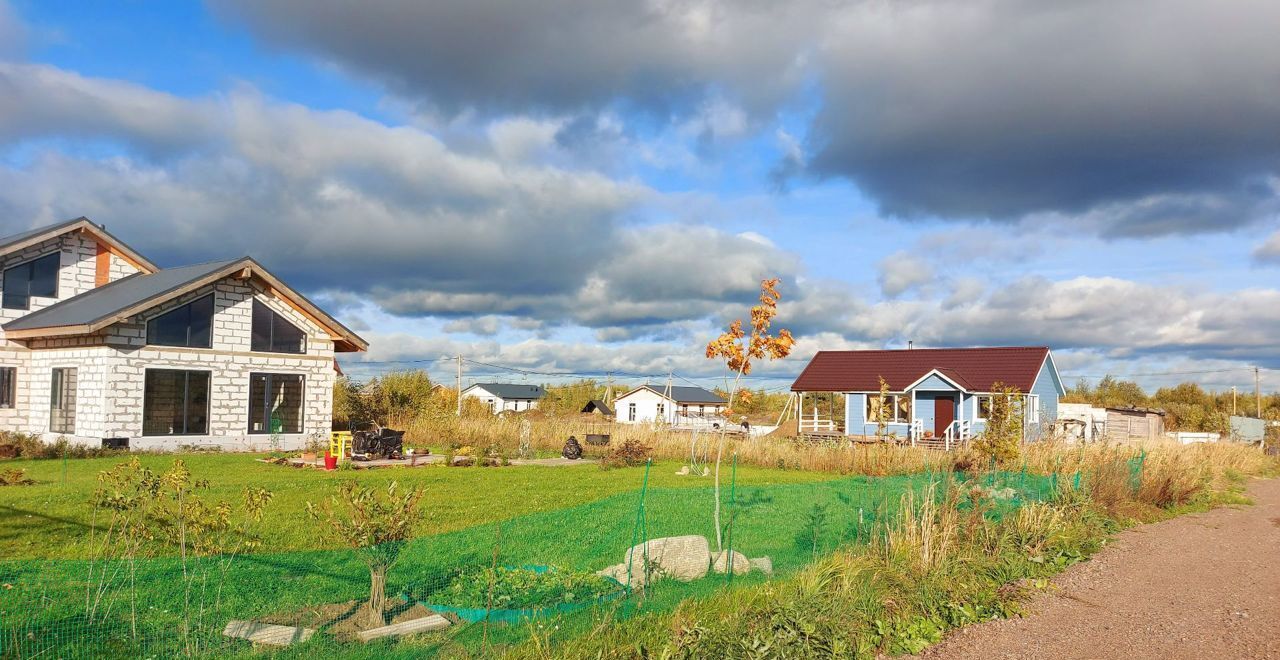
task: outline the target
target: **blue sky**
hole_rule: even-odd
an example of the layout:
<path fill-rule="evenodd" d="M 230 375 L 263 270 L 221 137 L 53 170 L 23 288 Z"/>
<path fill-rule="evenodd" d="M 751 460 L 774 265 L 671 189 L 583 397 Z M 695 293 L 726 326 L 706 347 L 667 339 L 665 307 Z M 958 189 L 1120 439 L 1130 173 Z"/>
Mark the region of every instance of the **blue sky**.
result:
<path fill-rule="evenodd" d="M 1165 22 L 1150 25 L 1145 1 L 1041 11 L 1033 3 L 989 0 L 960 15 L 948 4 L 797 3 L 771 8 L 723 3 L 415 3 L 216 2 L 44 3 L 0 0 L 0 115 L 0 228 L 6 232 L 85 214 L 166 265 L 250 253 L 330 308 L 372 340 L 370 352 L 344 361 L 357 377 L 454 353 L 541 373 L 677 373 L 709 384 L 723 371 L 701 357 L 701 346 L 729 319 L 744 314 L 762 277 L 783 277 L 782 317 L 800 339 L 796 358 L 760 371 L 777 388 L 817 349 L 1048 343 L 1066 375 L 1132 374 L 1150 388 L 1194 376 L 1211 387 L 1251 386 L 1253 364 L 1280 380 L 1280 231 L 1279 48 L 1258 26 L 1280 17 L 1268 2 L 1167 3 Z M 1186 43 L 1186 26 L 1211 26 Z"/>

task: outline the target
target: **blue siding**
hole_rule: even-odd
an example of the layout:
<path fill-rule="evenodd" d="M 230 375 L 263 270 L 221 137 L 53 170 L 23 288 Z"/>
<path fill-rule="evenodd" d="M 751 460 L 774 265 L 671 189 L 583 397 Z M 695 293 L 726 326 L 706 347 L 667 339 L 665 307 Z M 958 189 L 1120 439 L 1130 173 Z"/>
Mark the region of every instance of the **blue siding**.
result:
<path fill-rule="evenodd" d="M 917 392 L 926 390 L 950 392 L 958 391 L 956 387 L 936 374 L 935 373 L 914 388 Z"/>
<path fill-rule="evenodd" d="M 845 423 L 846 434 L 859 435 L 865 435 L 863 428 L 865 421 L 865 394 L 858 393 L 846 394 L 846 425 Z"/>
<path fill-rule="evenodd" d="M 1031 393 L 1039 396 L 1040 402 L 1040 409 L 1039 420 L 1057 420 L 1058 400 L 1066 392 L 1057 375 L 1050 365 L 1050 360 L 1046 359 L 1041 369 Z"/>
<path fill-rule="evenodd" d="M 866 393 L 847 393 L 846 398 L 846 419 L 845 434 L 852 435 L 871 436 L 875 435 L 878 429 L 877 424 L 866 420 Z M 909 424 L 903 424 L 889 423 L 886 431 L 891 434 L 895 433 L 900 437 L 906 437 L 909 433 Z"/>

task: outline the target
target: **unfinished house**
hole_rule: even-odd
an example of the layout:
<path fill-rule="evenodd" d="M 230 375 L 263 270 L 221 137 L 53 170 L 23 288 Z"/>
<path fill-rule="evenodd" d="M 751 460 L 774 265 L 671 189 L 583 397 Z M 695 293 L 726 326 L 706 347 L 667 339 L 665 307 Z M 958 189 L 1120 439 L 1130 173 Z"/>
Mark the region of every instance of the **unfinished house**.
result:
<path fill-rule="evenodd" d="M 88 219 L 80 218 L 0 239 L 0 429 L 37 435 L 48 441 L 63 437 L 74 443 L 152 449 L 216 447 L 231 450 L 289 449 L 329 437 L 336 352 L 365 351 L 368 343 L 248 257 L 162 269 Z"/>

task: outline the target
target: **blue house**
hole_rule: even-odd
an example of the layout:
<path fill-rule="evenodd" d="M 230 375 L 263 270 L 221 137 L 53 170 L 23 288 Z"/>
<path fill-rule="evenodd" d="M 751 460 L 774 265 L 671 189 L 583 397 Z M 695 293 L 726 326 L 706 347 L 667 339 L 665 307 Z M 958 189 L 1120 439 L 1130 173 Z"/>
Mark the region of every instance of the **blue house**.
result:
<path fill-rule="evenodd" d="M 833 434 L 868 437 L 876 435 L 879 426 L 881 379 L 889 386 L 889 411 L 884 419 L 888 433 L 913 440 L 939 439 L 948 444 L 965 441 L 984 430 L 994 391 L 1001 385 L 1021 392 L 1027 436 L 1035 437 L 1051 430 L 1057 415 L 1058 401 L 1065 391 L 1048 347 L 971 348 L 841 351 L 818 352 L 790 388 L 798 395 L 800 433 Z M 843 401 L 843 414 L 833 414 L 839 410 L 838 401 Z"/>

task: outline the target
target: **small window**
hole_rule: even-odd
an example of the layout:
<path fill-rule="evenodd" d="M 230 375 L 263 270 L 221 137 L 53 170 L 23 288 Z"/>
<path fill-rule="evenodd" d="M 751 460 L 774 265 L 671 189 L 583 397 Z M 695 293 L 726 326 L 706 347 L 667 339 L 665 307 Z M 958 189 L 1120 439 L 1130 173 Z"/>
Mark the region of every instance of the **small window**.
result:
<path fill-rule="evenodd" d="M 978 420 L 985 420 L 990 418 L 992 409 L 992 397 L 988 395 L 977 396 L 977 414 L 976 416 Z"/>
<path fill-rule="evenodd" d="M 294 374 L 251 373 L 250 378 L 250 390 L 248 432 L 254 434 L 283 433 L 288 434 L 301 433 L 303 424 L 303 376 Z"/>
<path fill-rule="evenodd" d="M 255 298 L 253 304 L 251 349 L 255 351 L 285 353 L 306 353 L 305 333 L 277 312 Z"/>
<path fill-rule="evenodd" d="M 628 412 L 629 418 L 628 416 L 629 421 L 636 421 L 637 408 L 635 403 L 629 403 L 628 406 L 629 414 Z"/>
<path fill-rule="evenodd" d="M 56 298 L 58 294 L 58 280 L 61 252 L 55 252 L 3 270 L 3 307 L 9 309 L 30 310 L 30 297 L 47 297 Z"/>
<path fill-rule="evenodd" d="M 75 429 L 77 394 L 77 368 L 53 368 L 51 374 L 50 405 L 50 431 L 54 433 L 75 434 Z"/>
<path fill-rule="evenodd" d="M 0 367 L 0 408 L 11 408 L 15 407 L 16 391 L 16 367 Z"/>
<path fill-rule="evenodd" d="M 657 417 L 660 419 L 665 419 L 665 403 L 657 403 Z"/>
<path fill-rule="evenodd" d="M 212 295 L 208 295 L 150 319 L 147 323 L 147 343 L 151 345 L 210 348 L 214 300 Z"/>
<path fill-rule="evenodd" d="M 143 436 L 180 435 L 202 435 L 208 433 L 208 423 L 210 372 L 162 369 L 147 369 L 145 373 L 143 412 Z"/>

